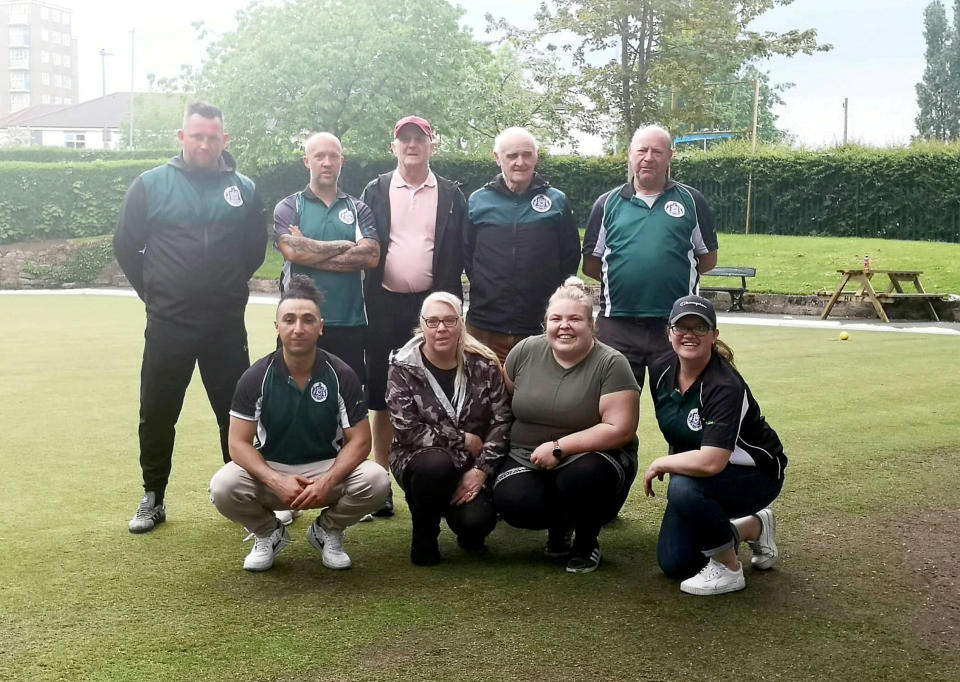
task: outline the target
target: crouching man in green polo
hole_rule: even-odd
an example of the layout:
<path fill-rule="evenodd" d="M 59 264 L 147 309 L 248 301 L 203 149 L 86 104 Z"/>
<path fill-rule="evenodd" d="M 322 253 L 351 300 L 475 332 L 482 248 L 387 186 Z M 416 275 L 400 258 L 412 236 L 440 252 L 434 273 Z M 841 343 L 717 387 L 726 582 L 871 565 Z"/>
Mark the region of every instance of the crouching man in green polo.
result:
<path fill-rule="evenodd" d="M 256 362 L 239 379 L 230 412 L 229 448 L 232 461 L 224 465 L 211 479 L 211 498 L 220 513 L 247 528 L 255 537 L 254 547 L 243 562 L 247 571 L 263 571 L 272 567 L 275 555 L 291 543 L 287 530 L 277 519 L 273 511 L 325 508 L 307 531 L 307 541 L 322 554 L 322 565 L 332 569 L 349 569 L 352 560 L 343 550 L 343 530 L 384 505 L 390 486 L 385 470 L 367 457 L 372 443 L 361 382 L 344 361 L 316 346 L 323 329 L 320 294 L 311 278 L 297 274 L 285 290 L 278 307 L 275 323 L 280 343 L 277 350 Z"/>

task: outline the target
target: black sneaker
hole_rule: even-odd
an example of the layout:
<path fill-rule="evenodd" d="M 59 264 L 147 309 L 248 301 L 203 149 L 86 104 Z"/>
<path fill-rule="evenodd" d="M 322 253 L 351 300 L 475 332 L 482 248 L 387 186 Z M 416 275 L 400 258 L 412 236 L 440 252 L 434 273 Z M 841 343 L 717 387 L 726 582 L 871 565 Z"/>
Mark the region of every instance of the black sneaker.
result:
<path fill-rule="evenodd" d="M 157 494 L 152 491 L 147 491 L 141 500 L 135 515 L 128 523 L 128 528 L 131 533 L 145 533 L 153 530 L 156 526 L 165 521 L 166 517 L 165 503 L 156 504 Z"/>
<path fill-rule="evenodd" d="M 442 562 L 442 557 L 439 551 L 438 544 L 435 539 L 432 543 L 426 542 L 414 542 L 411 546 L 410 557 L 412 564 L 420 566 L 432 566 Z"/>
<path fill-rule="evenodd" d="M 568 561 L 566 567 L 566 572 L 577 573 L 587 573 L 596 570 L 599 566 L 601 560 L 602 552 L 597 544 L 585 554 L 575 550 Z"/>
<path fill-rule="evenodd" d="M 565 558 L 569 556 L 572 549 L 574 532 L 573 529 L 550 529 L 548 532 L 548 538 L 544 548 L 543 553 L 546 557 L 558 559 Z"/>
<path fill-rule="evenodd" d="M 373 512 L 373 516 L 383 518 L 393 517 L 395 513 L 394 508 L 392 487 L 384 504 L 379 510 Z"/>

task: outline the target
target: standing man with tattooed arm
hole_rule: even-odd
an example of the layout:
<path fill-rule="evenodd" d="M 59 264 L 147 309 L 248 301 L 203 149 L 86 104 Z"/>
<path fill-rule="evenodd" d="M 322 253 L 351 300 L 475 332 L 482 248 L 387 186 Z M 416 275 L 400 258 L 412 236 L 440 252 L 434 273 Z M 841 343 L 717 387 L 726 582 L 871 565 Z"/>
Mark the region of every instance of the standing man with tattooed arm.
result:
<path fill-rule="evenodd" d="M 340 358 L 355 372 L 362 383 L 366 384 L 365 345 L 367 317 L 363 291 L 363 271 L 377 266 L 380 258 L 380 239 L 375 227 L 373 213 L 367 205 L 339 189 L 338 182 L 344 158 L 340 142 L 333 134 L 321 132 L 311 136 L 305 143 L 304 165 L 310 172 L 309 184 L 302 190 L 286 197 L 276 205 L 274 216 L 275 244 L 285 259 L 282 281 L 286 287 L 294 274 L 306 274 L 312 278 L 325 299 L 323 331 L 318 346 Z"/>

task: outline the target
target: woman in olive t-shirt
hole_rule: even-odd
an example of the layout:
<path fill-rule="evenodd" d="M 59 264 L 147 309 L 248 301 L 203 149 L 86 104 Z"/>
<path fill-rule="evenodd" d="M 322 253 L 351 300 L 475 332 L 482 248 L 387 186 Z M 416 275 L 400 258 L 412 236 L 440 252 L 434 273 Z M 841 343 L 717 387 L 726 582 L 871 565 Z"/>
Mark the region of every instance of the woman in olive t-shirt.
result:
<path fill-rule="evenodd" d="M 637 427 L 639 412 L 639 387 L 624 355 L 594 339 L 593 302 L 580 279 L 570 277 L 550 298 L 545 318 L 545 335 L 526 338 L 509 353 L 505 367 L 515 420 L 510 433 L 511 450 L 494 483 L 494 504 L 506 522 L 516 527 L 549 531 L 545 555 L 556 558 L 567 558 L 567 572 L 593 572 L 601 559 L 598 537 L 601 526 L 616 516 L 636 474 Z"/>

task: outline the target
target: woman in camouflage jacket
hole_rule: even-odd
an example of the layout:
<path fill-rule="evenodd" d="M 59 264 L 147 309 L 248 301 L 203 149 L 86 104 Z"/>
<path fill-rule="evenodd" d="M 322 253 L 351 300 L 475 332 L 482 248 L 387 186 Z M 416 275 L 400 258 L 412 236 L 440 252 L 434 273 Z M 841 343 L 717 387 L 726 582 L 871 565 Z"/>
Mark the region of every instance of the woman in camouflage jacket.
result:
<path fill-rule="evenodd" d="M 412 519 L 411 562 L 421 565 L 436 564 L 440 559 L 438 540 L 441 517 L 445 517 L 463 549 L 480 549 L 497 522 L 491 492 L 493 476 L 507 450 L 507 438 L 512 420 L 509 398 L 495 353 L 465 332 L 461 301 L 447 292 L 435 292 L 426 298 L 421 309 L 421 327 L 405 346 L 391 354 L 388 376 L 387 405 L 395 432 L 389 455 L 391 470 L 405 492 Z"/>

